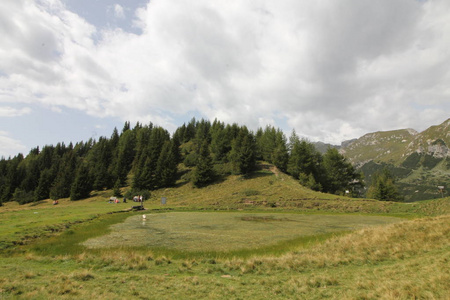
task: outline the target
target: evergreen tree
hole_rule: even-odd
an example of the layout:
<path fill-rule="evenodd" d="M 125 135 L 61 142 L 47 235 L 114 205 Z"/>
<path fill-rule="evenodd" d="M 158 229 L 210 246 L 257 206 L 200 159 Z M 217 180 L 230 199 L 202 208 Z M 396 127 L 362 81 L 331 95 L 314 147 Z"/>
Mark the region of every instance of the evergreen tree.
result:
<path fill-rule="evenodd" d="M 178 127 L 173 135 L 173 139 L 175 139 L 177 140 L 179 145 L 185 143 L 184 136 L 185 136 L 186 126 L 184 123 L 182 126 Z"/>
<path fill-rule="evenodd" d="M 168 132 L 164 129 L 160 127 L 155 127 L 151 132 L 149 144 L 144 147 L 143 148 L 140 155 L 140 158 L 135 169 L 135 174 L 133 184 L 133 189 L 145 189 L 152 190 L 158 188 L 158 179 L 156 173 L 156 169 L 159 157 L 161 153 L 162 147 L 166 141 L 170 141 L 170 136 Z"/>
<path fill-rule="evenodd" d="M 367 197 L 383 201 L 402 201 L 403 199 L 397 188 L 395 184 L 395 179 L 391 172 L 387 168 L 383 168 L 380 172 L 374 174 L 372 179 L 372 183 L 367 193 Z"/>
<path fill-rule="evenodd" d="M 75 176 L 76 166 L 76 158 L 73 150 L 70 150 L 64 154 L 60 163 L 58 171 L 55 179 L 50 190 L 50 199 L 56 200 L 62 198 L 66 198 L 70 196 L 71 186 Z"/>
<path fill-rule="evenodd" d="M 128 173 L 130 172 L 135 155 L 136 139 L 134 131 L 128 130 L 124 131 L 120 137 L 117 151 L 115 169 L 115 177 L 120 180 L 120 185 L 122 186 L 126 185 Z"/>
<path fill-rule="evenodd" d="M 13 194 L 13 200 L 17 202 L 22 205 L 28 203 L 33 202 L 35 198 L 33 192 L 27 192 L 18 188 L 16 188 L 14 193 Z"/>
<path fill-rule="evenodd" d="M 212 160 L 210 156 L 209 145 L 205 139 L 201 145 L 196 166 L 193 171 L 192 178 L 192 182 L 195 187 L 201 187 L 205 186 L 211 182 L 212 182 L 214 178 L 214 174 Z"/>
<path fill-rule="evenodd" d="M 299 137 L 296 133 L 295 129 L 293 129 L 290 138 L 289 136 L 288 150 L 289 154 L 291 154 L 294 146 L 296 143 L 300 142 L 300 138 Z"/>
<path fill-rule="evenodd" d="M 81 142 L 76 143 L 73 150 L 74 150 L 76 156 L 79 157 L 85 157 L 89 152 L 91 150 L 95 143 L 95 142 L 92 138 L 85 142 L 81 141 Z"/>
<path fill-rule="evenodd" d="M 132 166 L 132 168 L 135 172 L 136 174 L 136 169 L 138 166 L 142 166 L 143 162 L 145 162 L 146 158 L 147 155 L 148 157 L 148 149 L 150 142 L 150 137 L 153 129 L 153 125 L 151 123 L 150 126 L 144 127 L 140 126 L 138 127 L 139 121 L 136 126 L 133 130 L 135 133 L 136 139 L 136 143 L 135 154 Z"/>
<path fill-rule="evenodd" d="M 210 122 L 203 119 L 201 121 L 196 124 L 196 129 L 195 140 L 197 145 L 200 146 L 202 142 L 206 140 L 208 143 L 208 145 L 211 141 L 211 137 L 210 132 L 211 124 Z"/>
<path fill-rule="evenodd" d="M 287 169 L 288 160 L 289 158 L 288 151 L 286 143 L 286 140 L 283 133 L 280 130 L 278 133 L 277 131 L 276 143 L 276 147 L 273 149 L 271 157 L 271 162 L 278 168 L 282 171 L 285 172 Z"/>
<path fill-rule="evenodd" d="M 172 186 L 175 184 L 177 177 L 177 164 L 176 159 L 173 152 L 172 146 L 173 142 L 166 141 L 163 146 L 157 163 L 156 170 L 157 184 L 159 188 Z"/>
<path fill-rule="evenodd" d="M 302 173 L 308 176 L 311 174 L 313 175 L 316 181 L 320 181 L 319 170 L 319 166 L 322 160 L 322 155 L 315 149 L 314 145 L 304 140 L 301 141 L 297 139 L 297 140 L 291 138 L 290 144 L 291 150 L 287 166 L 287 172 L 292 176 L 298 180 L 301 173 Z"/>
<path fill-rule="evenodd" d="M 224 124 L 216 120 L 215 120 L 211 128 L 211 152 L 214 158 L 214 161 L 219 162 L 225 162 L 228 154 L 231 149 L 231 143 L 230 136 L 225 128 Z"/>
<path fill-rule="evenodd" d="M 39 156 L 39 168 L 41 171 L 52 168 L 53 156 L 54 150 L 54 146 L 52 146 L 46 145 L 48 146 L 44 146 Z"/>
<path fill-rule="evenodd" d="M 339 153 L 337 149 L 333 148 L 329 148 L 323 157 L 323 169 L 325 173 L 325 179 L 322 183 L 325 192 L 332 193 L 337 193 L 344 194 L 346 190 L 350 189 L 353 182 L 361 180 L 361 175 L 355 171 L 354 167 L 347 160 L 344 156 Z"/>
<path fill-rule="evenodd" d="M 97 142 L 89 153 L 88 157 L 89 167 L 92 174 L 93 182 L 93 188 L 97 190 L 101 190 L 105 188 L 112 188 L 114 183 L 114 179 L 110 169 L 111 164 L 113 155 L 112 151 L 112 147 L 110 141 L 105 137 L 100 137 L 99 141 Z"/>
<path fill-rule="evenodd" d="M 113 196 L 117 197 L 121 197 L 122 195 L 120 188 L 121 184 L 120 179 L 117 179 L 114 185 L 113 192 Z"/>
<path fill-rule="evenodd" d="M 20 153 L 11 159 L 7 160 L 2 159 L 0 166 L 2 170 L 2 175 L 0 187 L 1 194 L 0 195 L 0 202 L 5 202 L 10 201 L 16 188 L 20 186 L 22 177 L 24 176 L 24 169 L 19 167 L 24 159 L 23 155 Z"/>
<path fill-rule="evenodd" d="M 27 192 L 31 192 L 35 190 L 38 184 L 40 176 L 40 172 L 38 163 L 38 159 L 37 155 L 33 154 L 29 154 L 26 159 L 25 172 L 25 176 L 23 180 L 20 185 L 20 189 Z"/>
<path fill-rule="evenodd" d="M 127 131 L 131 129 L 130 122 L 128 121 L 127 120 L 124 124 L 121 134 L 121 135 Z"/>
<path fill-rule="evenodd" d="M 180 144 L 178 139 L 172 139 L 171 146 L 171 150 L 170 148 L 174 160 L 176 165 L 178 166 L 178 165 L 181 161 Z"/>
<path fill-rule="evenodd" d="M 230 152 L 229 159 L 232 164 L 235 173 L 244 175 L 249 173 L 253 171 L 255 167 L 256 163 L 256 158 L 255 151 L 256 145 L 255 140 L 253 134 L 249 132 L 245 125 L 241 130 L 238 136 L 233 140 L 232 144 L 232 148 Z"/>
<path fill-rule="evenodd" d="M 263 130 L 265 131 L 258 131 L 256 143 L 257 143 L 258 151 L 261 155 L 262 159 L 268 162 L 272 162 L 273 155 L 274 151 L 277 146 L 277 132 L 276 130 L 273 126 L 269 125 Z"/>
<path fill-rule="evenodd" d="M 301 185 L 316 191 L 321 191 L 322 189 L 322 185 L 319 183 L 321 182 L 317 182 L 313 174 L 311 172 L 310 174 L 300 173 L 298 178 Z"/>
<path fill-rule="evenodd" d="M 88 198 L 92 189 L 92 182 L 90 172 L 88 164 L 81 162 L 78 167 L 76 173 L 74 181 L 71 188 L 70 199 L 73 201 Z"/>
<path fill-rule="evenodd" d="M 186 127 L 186 130 L 185 128 L 183 139 L 185 143 L 191 141 L 189 140 L 193 140 L 195 138 L 196 132 L 197 122 L 195 118 L 192 118 L 191 120 Z"/>
<path fill-rule="evenodd" d="M 41 172 L 38 185 L 36 189 L 34 194 L 35 196 L 35 201 L 37 201 L 49 198 L 50 190 L 52 184 L 55 176 L 54 177 L 53 173 L 51 169 L 46 169 Z"/>

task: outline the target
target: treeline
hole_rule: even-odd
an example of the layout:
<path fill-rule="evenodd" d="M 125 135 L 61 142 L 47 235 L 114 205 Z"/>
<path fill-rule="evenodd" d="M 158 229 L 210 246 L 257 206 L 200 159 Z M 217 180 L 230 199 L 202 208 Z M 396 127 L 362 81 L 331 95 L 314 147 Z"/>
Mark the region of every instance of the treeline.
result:
<path fill-rule="evenodd" d="M 12 158 L 0 159 L 0 203 L 13 200 L 22 204 L 49 198 L 56 199 L 69 197 L 73 200 L 87 198 L 92 190 L 112 189 L 116 190 L 131 183 L 132 190 L 152 190 L 173 186 L 180 176 L 179 167 L 180 162 L 192 170 L 189 174 L 189 179 L 196 188 L 208 185 L 217 179 L 218 174 L 216 166 L 225 166 L 229 173 L 246 175 L 255 170 L 257 160 L 267 161 L 299 180 L 301 184 L 315 190 L 331 193 L 343 193 L 355 190 L 354 186 L 361 184 L 361 177 L 346 159 L 334 149 L 330 149 L 322 156 L 311 143 L 301 139 L 293 132 L 288 141 L 282 131 L 271 126 L 252 132 L 245 126 L 225 124 L 217 120 L 213 122 L 193 119 L 188 124 L 184 124 L 171 135 L 166 129 L 152 124 L 144 125 L 138 122 L 132 129 L 128 121 L 120 132 L 115 128 L 111 136 L 67 145 L 61 143 L 32 149 L 25 158 L 21 153 Z"/>

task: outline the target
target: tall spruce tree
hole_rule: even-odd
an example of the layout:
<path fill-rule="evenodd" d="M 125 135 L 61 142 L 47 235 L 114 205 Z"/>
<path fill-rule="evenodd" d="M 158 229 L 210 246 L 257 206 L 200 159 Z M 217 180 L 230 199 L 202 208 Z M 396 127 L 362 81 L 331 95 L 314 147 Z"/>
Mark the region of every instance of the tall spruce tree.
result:
<path fill-rule="evenodd" d="M 401 201 L 404 199 L 399 192 L 395 183 L 395 178 L 391 172 L 387 168 L 383 168 L 380 172 L 374 174 L 372 178 L 372 183 L 367 192 L 367 197 L 383 201 Z"/>
<path fill-rule="evenodd" d="M 157 163 L 156 169 L 157 187 L 161 188 L 173 186 L 175 184 L 177 177 L 177 164 L 176 159 L 174 155 L 172 147 L 173 141 L 166 141 L 163 146 L 159 157 Z"/>
<path fill-rule="evenodd" d="M 275 149 L 277 145 L 276 144 L 276 140 L 277 132 L 276 130 L 273 126 L 269 125 L 263 130 L 259 130 L 257 134 L 257 139 L 256 141 L 258 149 L 258 153 L 260 153 L 262 159 L 268 162 L 272 162 L 272 156 Z"/>
<path fill-rule="evenodd" d="M 74 152 L 71 150 L 64 154 L 60 163 L 58 171 L 55 179 L 50 190 L 50 198 L 55 200 L 62 198 L 66 198 L 70 196 L 71 186 L 75 176 L 76 166 L 76 158 Z"/>
<path fill-rule="evenodd" d="M 288 162 L 287 172 L 297 180 L 302 173 L 308 176 L 312 173 L 315 179 L 315 180 L 319 180 L 318 176 L 318 168 L 322 158 L 321 154 L 317 152 L 313 144 L 310 143 L 305 140 L 297 140 L 291 144 L 291 151 Z"/>
<path fill-rule="evenodd" d="M 288 152 L 286 141 L 284 134 L 281 130 L 276 131 L 275 147 L 272 151 L 271 158 L 271 162 L 279 169 L 284 172 L 287 170 L 288 161 L 289 157 Z"/>
<path fill-rule="evenodd" d="M 38 185 L 35 191 L 35 201 L 37 201 L 49 198 L 50 190 L 52 184 L 55 176 L 54 175 L 52 169 L 46 169 L 41 172 Z"/>
<path fill-rule="evenodd" d="M 110 167 L 112 163 L 113 154 L 112 151 L 112 146 L 110 140 L 105 137 L 100 137 L 98 142 L 94 145 L 93 149 L 89 152 L 89 159 L 90 169 L 93 179 L 93 188 L 97 190 L 101 190 L 104 188 L 108 189 L 113 187 L 114 183 L 114 179 Z"/>
<path fill-rule="evenodd" d="M 29 154 L 26 158 L 25 172 L 25 176 L 23 180 L 20 185 L 21 189 L 27 192 L 33 192 L 36 188 L 38 184 L 40 176 L 40 172 L 39 168 L 38 159 L 37 155 L 33 154 Z"/>
<path fill-rule="evenodd" d="M 214 173 L 212 159 L 210 155 L 209 146 L 206 140 L 201 143 L 200 149 L 198 151 L 198 155 L 196 167 L 194 168 L 191 179 L 194 186 L 197 187 L 201 187 L 205 186 L 210 183 L 214 180 Z"/>
<path fill-rule="evenodd" d="M 350 189 L 354 181 L 360 181 L 361 177 L 360 173 L 357 173 L 353 166 L 347 160 L 344 156 L 339 153 L 337 149 L 333 148 L 329 148 L 323 157 L 323 169 L 326 175 L 324 180 L 322 183 L 325 192 L 337 194 L 344 194 L 346 190 Z"/>
<path fill-rule="evenodd" d="M 211 130 L 211 152 L 214 158 L 214 161 L 219 162 L 225 162 L 227 157 L 228 152 L 231 150 L 231 142 L 230 137 L 227 133 L 227 129 L 225 129 L 225 125 L 219 121 L 215 120 L 212 125 Z"/>
<path fill-rule="evenodd" d="M 78 167 L 76 173 L 74 181 L 71 188 L 70 199 L 73 201 L 88 198 L 92 189 L 92 179 L 91 179 L 89 167 L 87 163 L 81 162 Z"/>
<path fill-rule="evenodd" d="M 165 142 L 170 140 L 170 136 L 168 132 L 164 129 L 160 127 L 156 127 L 151 130 L 151 133 L 149 139 L 149 144 L 145 145 L 141 151 L 139 160 L 134 171 L 133 189 L 142 189 L 153 190 L 158 187 L 158 179 L 156 173 L 156 169 L 159 157 L 163 146 Z"/>
<path fill-rule="evenodd" d="M 244 175 L 248 174 L 254 170 L 256 163 L 256 155 L 255 151 L 256 145 L 255 139 L 252 133 L 244 126 L 241 129 L 238 135 L 232 142 L 232 148 L 229 154 L 229 159 L 233 167 L 235 173 Z"/>
<path fill-rule="evenodd" d="M 125 130 L 120 137 L 116 153 L 115 161 L 116 161 L 114 174 L 116 178 L 120 180 L 120 185 L 122 186 L 126 185 L 128 174 L 130 172 L 135 155 L 136 139 L 135 132 L 130 130 Z"/>

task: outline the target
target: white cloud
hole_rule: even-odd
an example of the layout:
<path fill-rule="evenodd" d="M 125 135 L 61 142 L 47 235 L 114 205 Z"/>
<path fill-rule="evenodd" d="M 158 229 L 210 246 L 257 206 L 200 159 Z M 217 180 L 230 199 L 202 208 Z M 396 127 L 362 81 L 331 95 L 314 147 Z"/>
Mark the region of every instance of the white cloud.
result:
<path fill-rule="evenodd" d="M 124 9 L 121 5 L 117 4 L 115 4 L 114 7 L 114 14 L 116 18 L 123 19 L 125 18 L 125 13 Z"/>
<path fill-rule="evenodd" d="M 126 120 L 152 121 L 172 129 L 177 117 L 194 111 L 206 117 L 244 124 L 254 128 L 282 119 L 298 133 L 311 139 L 335 142 L 376 130 L 423 126 L 424 122 L 440 123 L 449 116 L 450 46 L 450 2 L 442 0 L 424 2 L 395 0 L 293 1 L 215 1 L 199 0 L 194 2 L 153 0 L 135 13 L 135 24 L 143 30 L 139 36 L 116 28 L 99 32 L 79 16 L 69 11 L 57 0 L 25 1 L 0 2 L 0 34 L 4 37 L 0 43 L 0 71 L 7 76 L 0 76 L 0 102 L 42 103 L 54 107 L 63 106 L 79 109 L 96 116 L 118 116 Z M 113 7 L 117 17 L 124 16 L 124 8 L 117 4 Z"/>
<path fill-rule="evenodd" d="M 26 107 L 19 109 L 13 107 L 7 106 L 0 106 L 0 117 L 16 117 L 26 115 L 31 113 L 31 108 L 27 107 Z"/>
<path fill-rule="evenodd" d="M 10 137 L 8 132 L 2 131 L 0 131 L 0 157 L 8 158 L 9 157 L 15 156 L 17 153 L 22 152 L 26 150 L 26 148 L 21 142 Z"/>

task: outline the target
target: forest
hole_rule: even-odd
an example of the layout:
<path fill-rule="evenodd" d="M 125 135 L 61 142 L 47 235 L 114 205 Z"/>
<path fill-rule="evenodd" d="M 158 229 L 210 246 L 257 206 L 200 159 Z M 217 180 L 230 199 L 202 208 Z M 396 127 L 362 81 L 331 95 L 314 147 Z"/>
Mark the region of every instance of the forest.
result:
<path fill-rule="evenodd" d="M 146 125 L 137 122 L 132 129 L 130 122 L 126 121 L 120 133 L 115 127 L 110 137 L 102 137 L 67 145 L 61 143 L 34 148 L 25 156 L 20 153 L 14 157 L 0 158 L 0 204 L 10 201 L 16 201 L 22 204 L 48 199 L 69 198 L 75 200 L 87 198 L 93 190 L 113 189 L 119 195 L 121 187 L 130 186 L 133 192 L 154 190 L 174 186 L 181 176 L 186 176 L 195 188 L 202 188 L 230 174 L 240 174 L 246 176 L 256 169 L 258 161 L 266 161 L 298 180 L 299 183 L 314 190 L 336 194 L 347 194 L 354 197 L 359 195 L 363 182 L 361 174 L 334 148 L 329 148 L 325 154 L 318 152 L 312 143 L 298 137 L 294 130 L 288 139 L 283 131 L 269 125 L 254 132 L 243 126 L 236 124 L 226 124 L 219 121 L 197 120 L 193 118 L 190 122 L 181 126 L 171 135 L 166 129 L 150 123 Z"/>

